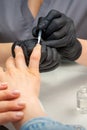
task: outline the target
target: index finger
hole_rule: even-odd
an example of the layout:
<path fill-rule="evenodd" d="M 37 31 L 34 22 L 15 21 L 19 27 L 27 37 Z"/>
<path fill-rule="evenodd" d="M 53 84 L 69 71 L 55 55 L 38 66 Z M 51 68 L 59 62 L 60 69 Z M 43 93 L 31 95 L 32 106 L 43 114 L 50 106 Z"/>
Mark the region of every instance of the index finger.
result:
<path fill-rule="evenodd" d="M 15 49 L 15 56 L 16 54 L 15 59 L 15 63 L 17 68 L 22 70 L 26 68 L 27 66 L 26 65 L 24 56 L 22 48 L 18 46 L 16 46 Z"/>
<path fill-rule="evenodd" d="M 30 58 L 29 68 L 33 73 L 38 72 L 39 72 L 39 66 L 41 55 L 41 45 L 40 44 L 36 44 L 36 46 L 35 46 L 31 55 Z"/>

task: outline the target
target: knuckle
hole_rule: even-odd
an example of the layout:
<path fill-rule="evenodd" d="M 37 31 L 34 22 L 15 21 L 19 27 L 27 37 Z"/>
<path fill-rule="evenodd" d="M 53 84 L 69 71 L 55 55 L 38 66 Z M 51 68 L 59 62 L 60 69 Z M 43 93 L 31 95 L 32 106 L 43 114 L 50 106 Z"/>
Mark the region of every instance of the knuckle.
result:
<path fill-rule="evenodd" d="M 36 55 L 31 55 L 31 59 L 35 61 L 38 61 L 39 59 L 38 54 Z"/>
<path fill-rule="evenodd" d="M 0 69 L 0 73 L 4 71 L 3 70 L 1 66 Z"/>
<path fill-rule="evenodd" d="M 13 112 L 8 112 L 7 114 L 8 118 L 7 121 L 9 121 L 13 122 L 17 120 L 15 117 Z"/>
<path fill-rule="evenodd" d="M 8 91 L 4 91 L 3 93 L 3 97 L 7 98 L 7 100 L 10 95 Z"/>
<path fill-rule="evenodd" d="M 0 116 L 0 124 L 2 125 L 9 122 L 13 122 L 17 120 L 15 117 L 13 112 L 7 112 L 5 113 L 1 113 Z"/>
<path fill-rule="evenodd" d="M 22 60 L 23 59 L 23 55 L 22 52 L 18 52 L 16 56 L 16 60 Z"/>

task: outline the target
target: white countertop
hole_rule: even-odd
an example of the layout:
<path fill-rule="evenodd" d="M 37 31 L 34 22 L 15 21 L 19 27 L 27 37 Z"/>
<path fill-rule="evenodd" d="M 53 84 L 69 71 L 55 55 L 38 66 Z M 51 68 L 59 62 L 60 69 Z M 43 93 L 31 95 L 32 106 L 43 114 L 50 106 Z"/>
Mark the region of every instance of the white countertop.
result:
<path fill-rule="evenodd" d="M 40 99 L 43 104 L 43 105 L 49 116 L 61 123 L 66 124 L 78 124 L 83 125 L 86 129 L 87 127 L 87 114 L 80 114 L 76 109 L 76 92 L 81 86 L 86 84 L 87 82 L 87 67 L 82 66 L 77 64 L 67 63 L 65 63 L 53 71 L 44 73 L 41 74 L 41 81 L 42 79 L 41 88 Z M 13 130 L 9 123 L 7 126 Z"/>

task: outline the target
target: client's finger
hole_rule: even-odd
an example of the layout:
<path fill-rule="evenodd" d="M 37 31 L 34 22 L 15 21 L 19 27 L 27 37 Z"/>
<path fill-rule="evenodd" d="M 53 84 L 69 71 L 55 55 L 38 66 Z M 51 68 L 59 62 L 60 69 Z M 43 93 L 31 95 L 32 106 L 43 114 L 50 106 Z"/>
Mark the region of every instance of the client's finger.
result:
<path fill-rule="evenodd" d="M 0 113 L 0 123 L 1 125 L 7 123 L 11 122 L 15 122 L 22 119 L 24 115 L 23 112 L 19 111 L 13 111 L 15 112 L 11 111 L 12 112 L 8 111 L 10 112 Z"/>
<path fill-rule="evenodd" d="M 7 83 L 5 82 L 1 82 L 0 85 L 0 90 L 4 90 L 8 88 Z"/>
<path fill-rule="evenodd" d="M 15 63 L 17 68 L 22 69 L 26 68 L 27 67 L 25 61 L 24 55 L 21 47 L 17 46 L 15 48 Z"/>
<path fill-rule="evenodd" d="M 7 61 L 6 62 L 6 68 L 7 70 L 11 70 L 14 71 L 15 67 L 15 62 L 13 57 L 9 57 Z"/>
<path fill-rule="evenodd" d="M 34 48 L 32 53 L 30 57 L 29 69 L 34 73 L 39 71 L 39 66 L 41 55 L 41 45 L 40 44 L 36 44 L 36 46 Z"/>
<path fill-rule="evenodd" d="M 15 99 L 19 97 L 20 96 L 20 92 L 17 90 L 10 91 L 8 90 L 0 90 L 0 101 L 7 100 Z"/>
<path fill-rule="evenodd" d="M 0 110 L 1 114 L 3 112 L 11 111 L 15 111 L 24 109 L 25 105 L 25 103 L 21 101 L 16 101 L 10 100 L 12 101 L 0 101 Z"/>

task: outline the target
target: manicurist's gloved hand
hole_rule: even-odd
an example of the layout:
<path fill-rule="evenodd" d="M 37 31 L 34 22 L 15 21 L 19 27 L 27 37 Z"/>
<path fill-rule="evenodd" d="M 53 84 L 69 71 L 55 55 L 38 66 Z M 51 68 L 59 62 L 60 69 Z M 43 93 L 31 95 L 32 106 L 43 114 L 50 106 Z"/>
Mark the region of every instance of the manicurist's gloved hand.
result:
<path fill-rule="evenodd" d="M 60 60 L 60 54 L 58 53 L 56 48 L 51 47 L 47 46 L 44 44 L 43 45 L 43 40 L 41 43 L 42 48 L 41 46 L 41 52 L 40 67 L 40 72 L 45 72 L 53 70 L 59 66 Z M 14 50 L 16 45 L 21 46 L 23 50 L 25 58 L 26 64 L 28 65 L 29 64 L 29 60 L 31 53 L 33 49 L 37 43 L 37 39 L 29 39 L 31 40 L 19 41 L 15 42 L 12 47 L 12 54 L 14 58 L 15 56 L 15 51 Z"/>
<path fill-rule="evenodd" d="M 74 24 L 72 20 L 60 12 L 59 12 L 55 10 L 51 10 L 47 15 L 46 17 L 41 17 L 39 18 L 37 26 L 34 28 L 33 29 L 32 34 L 33 32 L 33 36 L 37 37 L 39 29 L 40 30 L 42 30 L 42 39 L 44 40 L 43 43 L 44 44 L 49 47 L 51 47 L 56 48 L 59 53 L 65 58 L 67 58 L 67 59 L 72 61 L 77 59 L 80 56 L 82 48 L 80 43 L 76 38 L 76 34 Z"/>

